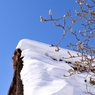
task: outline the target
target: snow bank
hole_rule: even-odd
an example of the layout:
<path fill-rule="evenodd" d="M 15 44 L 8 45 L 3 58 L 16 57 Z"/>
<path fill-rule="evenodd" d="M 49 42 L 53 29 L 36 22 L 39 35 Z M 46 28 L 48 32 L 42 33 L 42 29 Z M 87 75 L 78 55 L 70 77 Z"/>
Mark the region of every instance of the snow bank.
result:
<path fill-rule="evenodd" d="M 69 51 L 70 50 L 60 48 L 62 49 L 58 52 L 55 52 L 55 47 L 50 47 L 50 45 L 39 42 L 34 41 L 26 39 L 22 39 L 18 44 L 16 48 L 21 48 L 22 50 L 22 56 L 24 56 L 24 60 L 23 58 L 24 63 L 22 64 L 24 64 L 23 68 L 21 72 L 21 78 L 23 82 L 24 88 L 24 95 L 88 95 L 83 92 L 87 92 L 86 87 L 86 83 L 84 82 L 84 78 L 86 74 L 76 74 L 72 76 L 68 77 L 64 77 L 63 75 L 65 74 L 68 75 L 68 69 L 71 69 L 71 67 L 61 58 L 64 57 L 68 57 L 67 51 Z M 90 89 L 91 87 L 93 93 L 95 93 L 94 88 L 94 86 L 90 86 Z M 69 52 L 72 52 L 75 56 L 76 52 L 72 51 Z M 77 59 L 75 59 L 70 59 L 70 61 L 73 61 Z M 61 61 L 58 60 L 62 59 Z M 52 60 L 55 59 L 57 60 Z"/>

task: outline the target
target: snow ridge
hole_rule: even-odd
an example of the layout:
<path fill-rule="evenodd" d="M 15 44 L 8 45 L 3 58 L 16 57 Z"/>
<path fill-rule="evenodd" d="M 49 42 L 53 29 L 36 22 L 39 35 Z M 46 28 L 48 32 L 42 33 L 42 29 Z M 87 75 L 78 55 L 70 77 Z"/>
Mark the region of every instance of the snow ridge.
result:
<path fill-rule="evenodd" d="M 62 75 L 67 74 L 68 74 L 68 70 L 72 68 L 62 59 L 63 56 L 64 57 L 68 57 L 67 51 L 69 51 L 73 53 L 74 54 L 76 54 L 76 52 L 61 48 L 59 52 L 55 52 L 55 47 L 50 47 L 50 45 L 35 41 L 26 39 L 22 39 L 18 44 L 16 48 L 20 48 L 22 51 L 22 56 L 24 56 L 23 60 L 23 64 L 24 64 L 23 68 L 21 72 L 21 77 L 24 87 L 24 95 L 88 95 L 83 92 L 86 92 L 86 83 L 84 81 L 84 76 L 87 74 L 77 74 L 69 77 L 65 77 Z M 68 60 L 73 62 L 76 59 L 70 59 Z M 95 94 L 94 87 L 91 87 L 91 88 Z M 57 60 L 55 60 L 51 59 L 53 58 Z M 61 59 L 63 60 L 59 61 Z"/>

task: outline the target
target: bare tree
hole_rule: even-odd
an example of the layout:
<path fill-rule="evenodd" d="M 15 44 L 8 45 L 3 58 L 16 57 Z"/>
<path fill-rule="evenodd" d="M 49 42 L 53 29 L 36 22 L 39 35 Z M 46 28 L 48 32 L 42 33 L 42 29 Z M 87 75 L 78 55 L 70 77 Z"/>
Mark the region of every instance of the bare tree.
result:
<path fill-rule="evenodd" d="M 94 61 L 95 57 L 95 47 L 91 46 L 89 46 L 89 45 L 91 38 L 93 38 L 95 35 L 95 27 L 94 29 L 95 21 L 95 10 L 94 12 L 95 5 L 95 1 L 93 0 L 76 0 L 76 1 L 78 4 L 80 8 L 80 11 L 75 10 L 75 13 L 78 18 L 79 19 L 75 19 L 72 15 L 70 9 L 67 11 L 69 12 L 65 13 L 67 14 L 59 18 L 53 18 L 52 13 L 52 12 L 50 9 L 49 12 L 50 18 L 48 19 L 44 19 L 41 15 L 40 17 L 40 21 L 42 22 L 46 22 L 50 21 L 54 23 L 54 25 L 63 29 L 63 32 L 62 37 L 61 37 L 56 45 L 51 45 L 57 47 L 57 50 L 55 51 L 59 51 L 59 47 L 58 47 L 61 42 L 66 34 L 67 32 L 71 32 L 74 36 L 76 39 L 77 43 L 75 43 L 69 42 L 71 43 L 67 46 L 70 47 L 71 47 L 72 50 L 77 51 L 79 52 L 76 57 L 80 57 L 82 58 L 80 63 L 83 62 L 81 63 L 85 63 L 89 64 L 89 70 L 93 69 L 92 68 L 92 64 L 95 60 Z M 83 21 L 84 19 L 85 23 L 81 23 L 81 24 L 83 27 L 84 28 L 80 31 L 75 31 L 74 32 L 73 27 L 76 23 L 81 22 L 82 19 Z M 69 27 L 68 24 L 66 21 L 67 18 L 70 18 L 71 20 L 71 24 Z M 58 24 L 58 21 L 62 20 L 63 20 L 63 24 L 62 26 L 59 22 Z M 71 55 L 73 54 L 68 53 L 72 58 L 76 56 Z M 80 39 L 78 35 L 79 35 L 84 38 L 83 39 L 83 40 Z M 90 1 L 90 5 L 89 3 Z"/>
<path fill-rule="evenodd" d="M 68 9 L 67 13 L 63 16 L 59 18 L 53 18 L 53 15 L 51 10 L 49 10 L 49 14 L 50 18 L 48 19 L 43 18 L 45 17 L 40 16 L 40 21 L 43 22 L 49 22 L 49 21 L 53 23 L 56 27 L 58 27 L 62 28 L 63 32 L 62 37 L 61 37 L 56 45 L 51 45 L 54 46 L 58 49 L 54 50 L 58 52 L 60 49 L 59 50 L 59 45 L 62 41 L 63 39 L 64 41 L 64 36 L 66 36 L 67 32 L 70 32 L 76 39 L 77 43 L 74 43 L 70 42 L 70 44 L 66 46 L 69 47 L 73 50 L 76 51 L 77 51 L 77 55 L 75 55 L 71 54 L 68 50 L 67 54 L 68 53 L 70 57 L 68 58 L 73 58 L 78 57 L 81 59 L 77 61 L 76 61 L 72 63 L 71 63 L 73 68 L 75 69 L 73 71 L 71 70 L 67 71 L 70 73 L 71 76 L 72 74 L 71 72 L 75 72 L 76 69 L 79 73 L 85 72 L 89 73 L 90 71 L 93 72 L 93 76 L 95 76 L 95 48 L 94 46 L 90 46 L 91 37 L 92 39 L 95 35 L 95 0 L 76 0 L 76 1 L 79 6 L 80 10 L 75 10 L 75 13 L 76 17 L 73 16 L 70 9 Z M 76 30 L 75 32 L 74 27 L 74 25 L 77 23 L 81 23 L 82 29 L 78 31 Z M 67 21 L 68 17 L 71 21 L 70 20 L 71 24 L 69 25 Z M 63 25 L 59 23 L 59 21 L 63 21 Z M 95 94 L 90 93 L 92 94 L 90 95 L 95 95 Z M 68 59 L 66 58 L 62 57 L 64 58 L 62 59 Z"/>

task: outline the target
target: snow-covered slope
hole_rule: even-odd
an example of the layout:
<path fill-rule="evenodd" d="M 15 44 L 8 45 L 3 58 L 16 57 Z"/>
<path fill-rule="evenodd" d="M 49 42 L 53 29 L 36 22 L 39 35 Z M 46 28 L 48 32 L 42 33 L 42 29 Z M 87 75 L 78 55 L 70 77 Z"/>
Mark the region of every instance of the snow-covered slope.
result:
<path fill-rule="evenodd" d="M 21 72 L 21 78 L 23 82 L 24 88 L 24 95 L 87 95 L 87 94 L 83 92 L 87 92 L 86 85 L 85 81 L 84 83 L 84 78 L 86 75 L 86 73 L 82 74 L 76 74 L 72 76 L 68 77 L 64 77 L 63 75 L 65 74 L 66 75 L 70 74 L 68 72 L 68 70 L 72 68 L 61 58 L 64 57 L 68 57 L 69 55 L 67 53 L 68 50 L 67 49 L 63 49 L 61 48 L 59 52 L 55 52 L 55 47 L 49 47 L 51 46 L 43 43 L 42 43 L 26 39 L 22 39 L 18 44 L 16 48 L 21 48 L 22 52 L 22 56 L 24 56 L 24 60 L 23 58 L 24 63 L 22 64 L 24 64 L 23 68 Z M 90 86 L 91 92 L 95 93 L 95 89 L 94 91 L 95 86 Z M 73 62 L 76 59 L 70 59 L 68 60 Z M 76 52 L 72 51 L 69 52 L 72 52 L 75 56 Z"/>

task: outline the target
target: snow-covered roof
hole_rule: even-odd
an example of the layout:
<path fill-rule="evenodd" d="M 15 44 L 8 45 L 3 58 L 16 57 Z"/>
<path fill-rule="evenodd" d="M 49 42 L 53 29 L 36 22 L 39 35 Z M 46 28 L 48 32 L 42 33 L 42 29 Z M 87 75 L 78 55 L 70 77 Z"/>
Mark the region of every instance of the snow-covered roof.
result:
<path fill-rule="evenodd" d="M 23 64 L 24 64 L 23 68 L 21 72 L 21 78 L 23 83 L 24 91 L 24 95 L 87 95 L 87 94 L 83 92 L 87 92 L 86 85 L 88 83 L 84 82 L 84 78 L 86 75 L 86 73 L 79 74 L 75 74 L 69 77 L 65 77 L 62 75 L 69 75 L 68 70 L 73 68 L 67 63 L 66 62 L 62 57 L 69 57 L 67 51 L 69 51 L 75 55 L 76 53 L 76 52 L 61 48 L 60 48 L 59 52 L 56 52 L 55 49 L 57 48 L 53 47 L 50 47 L 50 45 L 35 41 L 26 39 L 22 39 L 18 44 L 16 48 L 20 48 L 22 51 L 22 56 L 24 56 L 23 60 Z M 95 86 L 88 85 L 90 86 L 91 92 L 95 93 L 95 89 L 94 91 Z M 72 62 L 77 59 L 66 59 Z"/>

